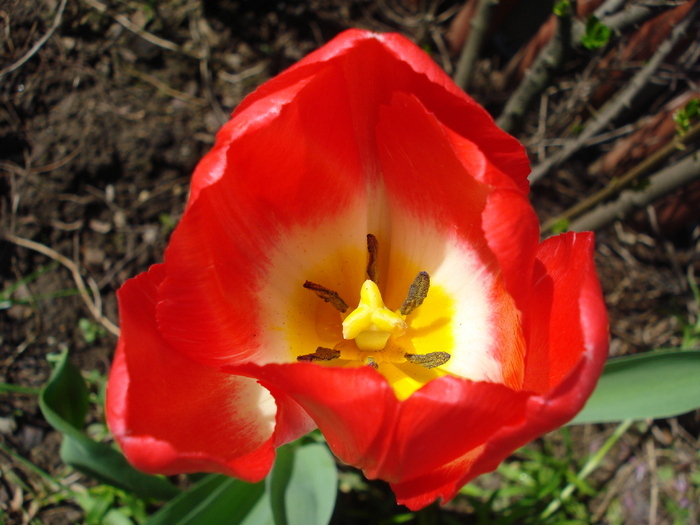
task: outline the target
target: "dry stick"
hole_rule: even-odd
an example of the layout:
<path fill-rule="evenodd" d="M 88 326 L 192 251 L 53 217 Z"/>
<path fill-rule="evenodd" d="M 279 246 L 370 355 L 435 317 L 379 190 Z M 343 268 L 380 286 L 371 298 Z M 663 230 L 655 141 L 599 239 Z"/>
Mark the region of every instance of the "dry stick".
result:
<path fill-rule="evenodd" d="M 568 9 L 565 13 L 557 17 L 557 26 L 553 37 L 540 53 L 532 65 L 527 74 L 513 95 L 509 98 L 502 113 L 497 120 L 497 124 L 506 131 L 511 132 L 515 130 L 536 97 L 540 96 L 544 89 L 549 86 L 554 75 L 562 67 L 572 43 L 572 9 Z"/>
<path fill-rule="evenodd" d="M 120 14 L 112 15 L 107 13 L 108 7 L 96 0 L 83 0 L 88 5 L 103 14 L 107 14 L 124 27 L 138 36 L 156 46 L 172 51 L 181 53 L 197 59 L 201 59 L 200 54 L 189 51 L 178 45 L 172 42 L 159 37 L 152 34 L 139 27 L 128 19 L 126 16 Z"/>
<path fill-rule="evenodd" d="M 479 0 L 475 14 L 470 23 L 471 29 L 460 55 L 454 79 L 455 82 L 461 89 L 466 90 L 469 86 L 476 60 L 483 44 L 484 39 L 489 26 L 493 8 L 498 4 L 499 0 Z"/>
<path fill-rule="evenodd" d="M 198 26 L 200 20 L 199 13 L 199 9 L 190 11 L 189 19 L 190 31 L 196 43 L 201 49 L 200 58 L 200 74 L 209 103 L 216 117 L 221 125 L 225 124 L 228 119 L 228 115 L 224 112 L 215 95 L 213 90 L 211 72 L 209 66 L 209 62 L 211 55 L 209 46 L 205 36 L 203 37 L 200 33 Z"/>
<path fill-rule="evenodd" d="M 595 135 L 601 131 L 625 109 L 630 108 L 638 94 L 645 88 L 665 59 L 684 35 L 688 28 L 700 11 L 700 3 L 696 3 L 688 14 L 673 30 L 671 34 L 660 46 L 648 62 L 630 81 L 628 86 L 611 102 L 600 112 L 589 119 L 580 135 L 570 141 L 556 153 L 535 167 L 528 178 L 532 184 L 547 174 L 551 169 L 567 160 L 580 149 Z"/>
<path fill-rule="evenodd" d="M 59 6 L 55 17 L 47 33 L 36 42 L 32 47 L 20 60 L 0 71 L 0 77 L 17 69 L 29 60 L 46 42 L 50 38 L 60 25 L 67 2 L 67 0 L 62 0 Z"/>
<path fill-rule="evenodd" d="M 690 155 L 652 176 L 649 181 L 649 186 L 645 189 L 640 191 L 626 190 L 622 192 L 617 200 L 600 206 L 569 224 L 569 231 L 595 231 L 618 219 L 622 218 L 632 210 L 643 207 L 655 201 L 673 191 L 688 184 L 693 181 L 700 179 L 700 154 L 697 150 Z"/>
<path fill-rule="evenodd" d="M 700 123 L 698 123 L 683 136 L 672 140 L 653 154 L 620 177 L 612 179 L 606 187 L 563 212 L 545 223 L 541 229 L 545 232 L 552 230 L 555 226 L 563 221 L 568 221 L 577 217 L 614 195 L 638 178 L 650 172 L 675 153 L 684 148 L 684 146 L 700 138 Z"/>
<path fill-rule="evenodd" d="M 157 78 L 149 74 L 127 66 L 123 68 L 128 74 L 147 82 L 166 95 L 171 97 L 193 105 L 202 107 L 207 105 L 207 101 L 198 97 L 177 90 L 169 86 Z"/>
<path fill-rule="evenodd" d="M 497 120 L 497 124 L 506 131 L 514 132 L 531 105 L 549 85 L 552 70 L 557 61 L 557 57 L 563 52 L 557 48 L 565 43 L 556 39 L 556 32 L 555 37 L 542 49 L 518 87 L 509 99 L 502 113 Z M 641 5 L 632 5 L 620 12 L 616 12 L 620 7 L 618 0 L 608 0 L 599 7 L 594 14 L 599 17 L 602 23 L 618 34 L 630 27 L 641 23 L 651 18 L 661 10 L 668 9 L 673 6 L 663 6 L 649 7 Z M 570 42 L 565 45 L 574 47 L 579 46 L 581 39 L 585 32 L 585 24 L 579 20 L 571 19 Z"/>
<path fill-rule="evenodd" d="M 58 252 L 42 244 L 10 234 L 6 233 L 2 236 L 8 241 L 19 246 L 36 251 L 60 263 L 70 271 L 77 287 L 84 302 L 95 319 L 114 335 L 119 336 L 120 331 L 118 326 L 113 323 L 103 315 L 96 305 L 101 303 L 101 299 L 97 290 L 91 285 L 95 294 L 95 300 L 91 299 L 84 281 L 76 264 L 72 261 Z"/>

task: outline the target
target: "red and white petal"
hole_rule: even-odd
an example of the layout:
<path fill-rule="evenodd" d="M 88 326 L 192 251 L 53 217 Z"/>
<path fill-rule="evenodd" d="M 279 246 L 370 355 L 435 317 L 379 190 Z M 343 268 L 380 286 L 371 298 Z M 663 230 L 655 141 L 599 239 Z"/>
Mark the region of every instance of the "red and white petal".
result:
<path fill-rule="evenodd" d="M 385 235 L 390 253 L 388 275 L 385 285 L 385 302 L 398 308 L 405 297 L 409 286 L 418 271 L 427 271 L 431 278 L 431 289 L 426 300 L 409 322 L 414 333 L 407 333 L 418 354 L 445 350 L 453 356 L 442 369 L 457 376 L 474 380 L 502 383 L 516 389 L 521 387 L 524 347 L 518 311 L 502 280 L 496 258 L 489 248 L 482 226 L 482 215 L 487 205 L 489 188 L 477 180 L 486 162 L 482 157 L 467 165 L 461 161 L 441 124 L 415 97 L 399 94 L 392 99 L 392 105 L 382 108 L 377 131 L 378 149 L 390 212 L 390 235 Z M 441 334 L 440 325 L 448 325 L 449 336 Z M 522 196 L 514 191 L 515 201 L 518 205 Z M 446 298 L 440 305 L 435 301 L 444 294 Z"/>
<path fill-rule="evenodd" d="M 532 301 L 539 306 L 529 311 L 531 323 L 542 325 L 530 330 L 525 386 L 542 392 L 538 396 L 525 391 L 520 394 L 529 396 L 520 417 L 501 427 L 476 448 L 454 461 L 424 476 L 391 484 L 398 501 L 414 509 L 422 507 L 440 497 L 445 501 L 454 497 L 462 486 L 481 474 L 491 471 L 515 450 L 533 439 L 566 423 L 580 410 L 594 389 L 607 355 L 608 341 L 607 318 L 600 288 L 593 264 L 593 234 L 571 234 L 551 238 L 544 242 L 539 250 L 533 283 Z M 551 364 L 535 353 L 545 349 Z M 571 330 L 577 318 L 580 323 L 581 330 Z M 539 373 L 542 366 L 546 373 Z"/>
<path fill-rule="evenodd" d="M 155 323 L 155 304 L 157 288 L 165 277 L 165 266 L 159 265 L 125 284 L 119 292 L 121 324 L 121 334 L 107 392 L 107 419 L 113 433 L 130 461 L 138 468 L 148 472 L 168 474 L 203 471 L 220 472 L 251 481 L 260 480 L 268 473 L 274 459 L 275 420 L 284 418 L 284 426 L 281 430 L 287 439 L 293 439 L 307 432 L 312 425 L 302 411 L 288 404 L 284 415 L 279 412 L 270 393 L 251 379 L 228 375 L 200 365 L 174 351 L 162 338 Z"/>
<path fill-rule="evenodd" d="M 440 494 L 445 500 L 452 499 L 461 486 L 480 475 L 493 470 L 515 450 L 541 435 L 557 428 L 569 421 L 579 412 L 594 389 L 606 360 L 608 347 L 608 333 L 607 316 L 593 261 L 594 239 L 591 233 L 570 233 L 548 239 L 541 244 L 533 278 L 532 306 L 527 312 L 529 317 L 526 332 L 529 337 L 524 386 L 530 396 L 520 419 L 499 429 L 488 439 L 478 455 L 466 457 L 463 464 L 467 468 L 456 482 L 447 484 Z M 400 490 L 396 494 L 410 495 Z M 532 390 L 539 391 L 538 395 L 532 395 Z"/>
<path fill-rule="evenodd" d="M 168 341 L 180 351 L 205 364 L 216 366 L 248 359 L 279 360 L 289 349 L 271 347 L 263 338 L 274 329 L 260 308 L 274 300 L 266 294 L 275 283 L 271 276 L 281 253 L 284 259 L 281 269 L 296 268 L 284 284 L 294 287 L 311 299 L 314 294 L 302 288 L 304 281 L 314 279 L 313 273 L 301 274 L 335 256 L 334 247 L 347 244 L 348 237 L 362 255 L 361 269 L 365 264 L 366 213 L 358 217 L 358 210 L 366 210 L 365 197 L 366 186 L 340 71 L 330 68 L 320 73 L 296 95 L 295 103 L 282 108 L 278 117 L 268 122 L 265 127 L 240 136 L 229 146 L 225 176 L 202 190 L 174 233 L 167 251 L 168 277 L 159 291 L 158 322 Z M 284 290 L 279 290 L 280 303 L 285 310 L 294 308 Z M 327 235 L 314 235 L 320 230 L 328 231 Z M 320 282 L 329 288 L 335 284 Z"/>

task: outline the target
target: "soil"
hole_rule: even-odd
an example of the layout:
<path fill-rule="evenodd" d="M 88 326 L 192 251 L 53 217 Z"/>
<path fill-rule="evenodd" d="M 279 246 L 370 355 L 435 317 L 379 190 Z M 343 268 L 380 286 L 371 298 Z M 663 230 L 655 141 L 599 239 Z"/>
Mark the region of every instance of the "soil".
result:
<path fill-rule="evenodd" d="M 106 375 L 117 338 L 92 315 L 96 311 L 117 324 L 116 291 L 125 280 L 161 261 L 168 237 L 183 212 L 191 172 L 234 107 L 256 87 L 348 27 L 398 31 L 431 48 L 438 62 L 452 68 L 457 57 L 438 46 L 460 2 L 434 2 L 436 17 L 424 17 L 430 2 L 323 0 L 305 1 L 168 0 L 163 2 L 128 0 L 0 0 L 0 115 L 0 230 L 12 236 L 0 241 L 0 382 L 38 390 L 51 374 L 47 356 L 69 348 L 72 360 L 83 370 Z M 681 346 L 684 325 L 697 321 L 698 305 L 689 286 L 689 275 L 700 275 L 700 223 L 694 214 L 685 214 L 669 232 L 656 218 L 655 207 L 599 231 L 596 257 L 611 318 L 611 356 Z M 699 487 L 688 481 L 698 467 L 699 420 L 697 413 L 634 427 L 595 476 L 601 492 L 588 503 L 604 519 L 612 501 L 617 502 L 622 523 L 673 523 L 672 502 L 681 508 L 689 523 L 700 521 Z M 22 456 L 50 474 L 89 486 L 88 479 L 67 473 L 57 454 L 61 437 L 44 421 L 32 393 L 1 393 L 0 398 L 0 441 L 16 455 L 0 454 L 0 506 L 9 522 L 74 523 L 83 518 L 76 504 L 39 497 L 48 490 L 41 478 L 16 458 Z M 609 143 L 588 150 L 560 168 L 558 174 L 533 187 L 532 200 L 544 220 L 603 186 L 610 177 L 592 177 L 586 168 L 613 146 Z M 492 40 L 484 54 L 472 94 L 497 115 L 512 88 L 489 89 L 489 79 L 509 58 Z M 536 161 L 543 141 L 557 138 L 556 127 L 543 136 L 535 110 L 519 133 Z M 605 426 L 590 426 L 576 434 L 577 457 L 586 457 L 612 430 Z M 580 81 L 591 59 L 578 56 L 557 81 L 559 86 Z M 89 309 L 69 269 L 55 257 L 55 251 L 68 259 L 79 271 L 96 306 Z M 677 76 L 648 107 L 660 107 L 692 79 Z M 58 11 L 63 15 L 56 31 L 24 62 L 10 71 L 52 27 Z M 48 255 L 15 240 L 27 239 L 53 250 Z M 102 420 L 99 407 L 90 414 L 92 421 Z M 668 465 L 673 475 L 669 479 L 658 475 Z M 697 80 L 697 59 L 691 76 Z M 586 111 L 584 99 L 577 118 Z"/>

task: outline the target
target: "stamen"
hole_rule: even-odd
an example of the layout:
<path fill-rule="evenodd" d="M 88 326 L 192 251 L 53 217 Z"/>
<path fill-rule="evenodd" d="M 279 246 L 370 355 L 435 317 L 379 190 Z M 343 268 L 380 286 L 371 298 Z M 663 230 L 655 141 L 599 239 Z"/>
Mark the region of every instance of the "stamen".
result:
<path fill-rule="evenodd" d="M 430 284 L 430 278 L 427 272 L 421 271 L 416 277 L 411 285 L 407 296 L 399 311 L 403 315 L 407 315 L 413 312 L 417 307 L 421 305 L 427 296 Z"/>
<path fill-rule="evenodd" d="M 373 282 L 378 283 L 378 270 L 377 266 L 378 256 L 378 242 L 375 236 L 371 234 L 367 234 L 367 248 L 369 256 L 367 267 L 367 275 Z"/>
<path fill-rule="evenodd" d="M 320 298 L 329 303 L 337 310 L 342 313 L 346 312 L 348 308 L 347 303 L 341 298 L 337 292 L 328 289 L 318 284 L 308 281 L 306 281 L 303 286 L 305 288 L 314 291 Z"/>
<path fill-rule="evenodd" d="M 411 354 L 407 353 L 403 356 L 410 362 L 424 367 L 430 369 L 443 365 L 448 362 L 451 357 L 450 353 L 437 351 L 439 352 L 432 352 L 425 354 Z"/>
<path fill-rule="evenodd" d="M 372 357 L 368 357 L 367 359 L 366 357 L 365 363 L 366 365 L 371 367 L 376 370 L 378 369 L 378 363 Z"/>
<path fill-rule="evenodd" d="M 320 361 L 330 361 L 339 358 L 341 354 L 341 351 L 323 347 L 318 347 L 314 353 L 309 354 L 301 355 L 297 357 L 297 361 L 311 362 Z"/>

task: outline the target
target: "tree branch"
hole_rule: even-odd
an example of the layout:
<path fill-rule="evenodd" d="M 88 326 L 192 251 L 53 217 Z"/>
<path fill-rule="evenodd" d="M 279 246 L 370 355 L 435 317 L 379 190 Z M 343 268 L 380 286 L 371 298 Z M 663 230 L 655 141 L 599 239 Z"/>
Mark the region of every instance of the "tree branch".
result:
<path fill-rule="evenodd" d="M 543 225 L 542 230 L 546 232 L 551 230 L 563 221 L 568 221 L 581 215 L 590 209 L 613 196 L 621 190 L 630 185 L 633 181 L 655 169 L 673 154 L 684 148 L 688 144 L 700 138 L 700 122 L 680 138 L 674 138 L 648 158 L 638 164 L 620 177 L 612 179 L 606 187 L 575 205 L 559 215 L 549 220 Z"/>
<path fill-rule="evenodd" d="M 632 106 L 635 99 L 649 82 L 657 70 L 685 33 L 700 11 L 700 3 L 696 3 L 685 18 L 674 28 L 670 35 L 660 46 L 648 62 L 630 81 L 627 87 L 620 93 L 600 112 L 589 119 L 580 135 L 570 141 L 561 149 L 534 168 L 529 178 L 532 184 L 547 174 L 551 169 L 567 160 L 584 146 L 595 135 L 601 131 L 613 121 L 623 110 Z"/>
<path fill-rule="evenodd" d="M 573 20 L 572 9 L 570 8 L 565 12 L 558 16 L 556 28 L 554 35 L 537 57 L 523 80 L 511 97 L 509 98 L 503 111 L 497 120 L 497 124 L 507 132 L 512 132 L 519 126 L 525 114 L 533 102 L 551 82 L 552 78 L 562 67 L 572 43 L 572 24 Z"/>
<path fill-rule="evenodd" d="M 476 60 L 483 44 L 484 39 L 489 26 L 493 8 L 498 4 L 499 0 L 479 0 L 475 14 L 470 23 L 471 29 L 463 47 L 460 55 L 454 79 L 455 82 L 461 89 L 466 90 L 469 86 Z"/>
<path fill-rule="evenodd" d="M 614 221 L 622 218 L 635 209 L 644 207 L 675 190 L 684 186 L 695 180 L 700 179 L 700 155 L 697 150 L 675 164 L 666 168 L 650 178 L 650 185 L 642 191 L 626 190 L 621 193 L 617 200 L 600 206 L 576 220 L 569 225 L 569 231 L 595 231 Z"/>
<path fill-rule="evenodd" d="M 0 77 L 17 69 L 25 63 L 44 45 L 57 29 L 61 23 L 63 14 L 68 0 L 62 0 L 59 6 L 55 17 L 47 33 L 37 41 L 27 53 L 19 60 L 10 66 L 0 70 Z"/>
<path fill-rule="evenodd" d="M 540 52 L 518 87 L 510 97 L 502 113 L 497 120 L 497 124 L 506 131 L 512 133 L 518 128 L 525 114 L 532 104 L 549 85 L 552 76 L 556 69 L 557 58 L 563 52 L 558 48 L 564 43 L 557 39 L 556 34 Z M 621 2 L 617 0 L 607 0 L 596 10 L 595 15 L 600 18 L 601 23 L 610 28 L 614 34 L 619 34 L 628 28 L 641 23 L 658 14 L 660 10 L 671 8 L 673 6 L 653 6 L 633 5 L 620 12 Z M 585 24 L 573 17 L 570 22 L 569 45 L 573 47 L 579 46 L 585 31 Z"/>

